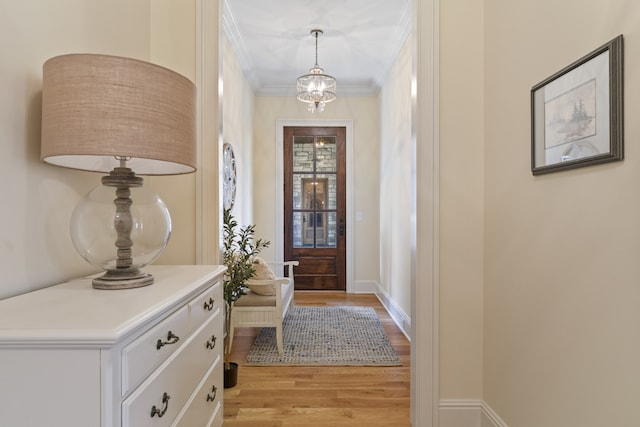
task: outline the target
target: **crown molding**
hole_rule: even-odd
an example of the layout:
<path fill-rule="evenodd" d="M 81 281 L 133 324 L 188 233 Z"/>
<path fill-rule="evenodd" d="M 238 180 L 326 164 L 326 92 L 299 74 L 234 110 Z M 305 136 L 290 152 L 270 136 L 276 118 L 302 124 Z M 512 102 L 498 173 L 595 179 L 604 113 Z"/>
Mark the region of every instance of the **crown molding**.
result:
<path fill-rule="evenodd" d="M 247 53 L 248 51 L 246 45 L 237 25 L 236 20 L 232 13 L 227 0 L 224 0 L 223 5 L 223 13 L 222 18 L 224 35 L 225 35 L 249 83 L 255 94 L 260 86 L 260 84 L 256 75 L 251 71 L 255 69 L 253 62 Z"/>

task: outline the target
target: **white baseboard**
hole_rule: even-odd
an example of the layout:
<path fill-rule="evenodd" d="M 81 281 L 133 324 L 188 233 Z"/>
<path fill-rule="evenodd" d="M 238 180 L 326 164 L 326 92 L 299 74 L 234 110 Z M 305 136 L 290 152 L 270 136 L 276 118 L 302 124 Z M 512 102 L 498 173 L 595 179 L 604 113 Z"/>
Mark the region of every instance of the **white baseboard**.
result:
<path fill-rule="evenodd" d="M 480 400 L 440 400 L 439 405 L 439 427 L 485 427 L 481 425 L 482 403 Z"/>
<path fill-rule="evenodd" d="M 379 285 L 376 281 L 357 280 L 359 281 L 354 281 L 353 293 L 355 293 L 377 294 L 379 290 Z"/>
<path fill-rule="evenodd" d="M 411 342 L 411 319 L 393 299 L 391 299 L 387 293 L 380 290 L 375 294 L 381 302 L 396 324 L 401 330 L 407 339 Z"/>
<path fill-rule="evenodd" d="M 439 404 L 439 427 L 508 427 L 492 409 L 484 402 L 480 400 L 456 400 L 442 399 Z"/>
<path fill-rule="evenodd" d="M 353 293 L 362 293 L 375 294 L 396 324 L 407 338 L 410 342 L 411 321 L 410 316 L 405 313 L 402 309 L 381 287 L 376 281 L 354 281 Z"/>
<path fill-rule="evenodd" d="M 481 427 L 508 427 L 506 423 L 500 418 L 486 402 L 482 402 L 482 416 Z"/>

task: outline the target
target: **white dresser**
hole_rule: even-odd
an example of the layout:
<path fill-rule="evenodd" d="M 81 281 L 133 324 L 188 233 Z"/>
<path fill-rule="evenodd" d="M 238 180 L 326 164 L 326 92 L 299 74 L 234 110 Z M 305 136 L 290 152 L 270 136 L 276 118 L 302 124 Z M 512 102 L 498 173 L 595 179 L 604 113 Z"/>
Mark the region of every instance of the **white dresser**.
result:
<path fill-rule="evenodd" d="M 224 305 L 221 284 L 222 266 L 148 266 L 145 271 L 154 275 L 155 283 L 147 287 L 123 290 L 97 290 L 92 288 L 90 279 L 83 278 L 0 301 L 0 427 L 166 427 L 171 426 L 194 427 L 222 426 L 223 362 L 222 358 Z"/>

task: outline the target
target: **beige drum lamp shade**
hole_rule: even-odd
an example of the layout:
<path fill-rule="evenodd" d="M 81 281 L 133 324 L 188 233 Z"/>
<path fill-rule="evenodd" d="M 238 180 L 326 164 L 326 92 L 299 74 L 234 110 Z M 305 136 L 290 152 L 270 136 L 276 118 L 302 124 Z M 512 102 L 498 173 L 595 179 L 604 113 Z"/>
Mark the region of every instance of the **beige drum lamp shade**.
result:
<path fill-rule="evenodd" d="M 43 103 L 41 159 L 50 164 L 89 171 L 108 172 L 120 164 L 116 157 L 128 158 L 127 166 L 140 175 L 168 175 L 194 172 L 196 168 L 195 121 L 195 87 L 189 79 L 166 68 L 136 59 L 94 54 L 71 54 L 51 58 L 43 65 Z"/>

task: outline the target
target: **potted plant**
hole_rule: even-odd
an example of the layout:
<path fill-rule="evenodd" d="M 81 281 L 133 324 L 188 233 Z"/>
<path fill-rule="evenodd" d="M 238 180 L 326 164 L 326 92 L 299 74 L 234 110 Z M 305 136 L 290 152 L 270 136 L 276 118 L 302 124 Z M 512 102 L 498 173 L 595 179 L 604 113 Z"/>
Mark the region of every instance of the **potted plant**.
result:
<path fill-rule="evenodd" d="M 223 263 L 227 268 L 223 276 L 223 291 L 225 303 L 224 372 L 224 387 L 229 388 L 235 386 L 237 381 L 237 363 L 230 362 L 230 327 L 231 315 L 234 304 L 246 291 L 245 282 L 255 274 L 254 259 L 263 249 L 269 246 L 270 242 L 262 239 L 254 240 L 255 225 L 250 225 L 238 229 L 238 224 L 228 208 L 223 210 Z"/>

